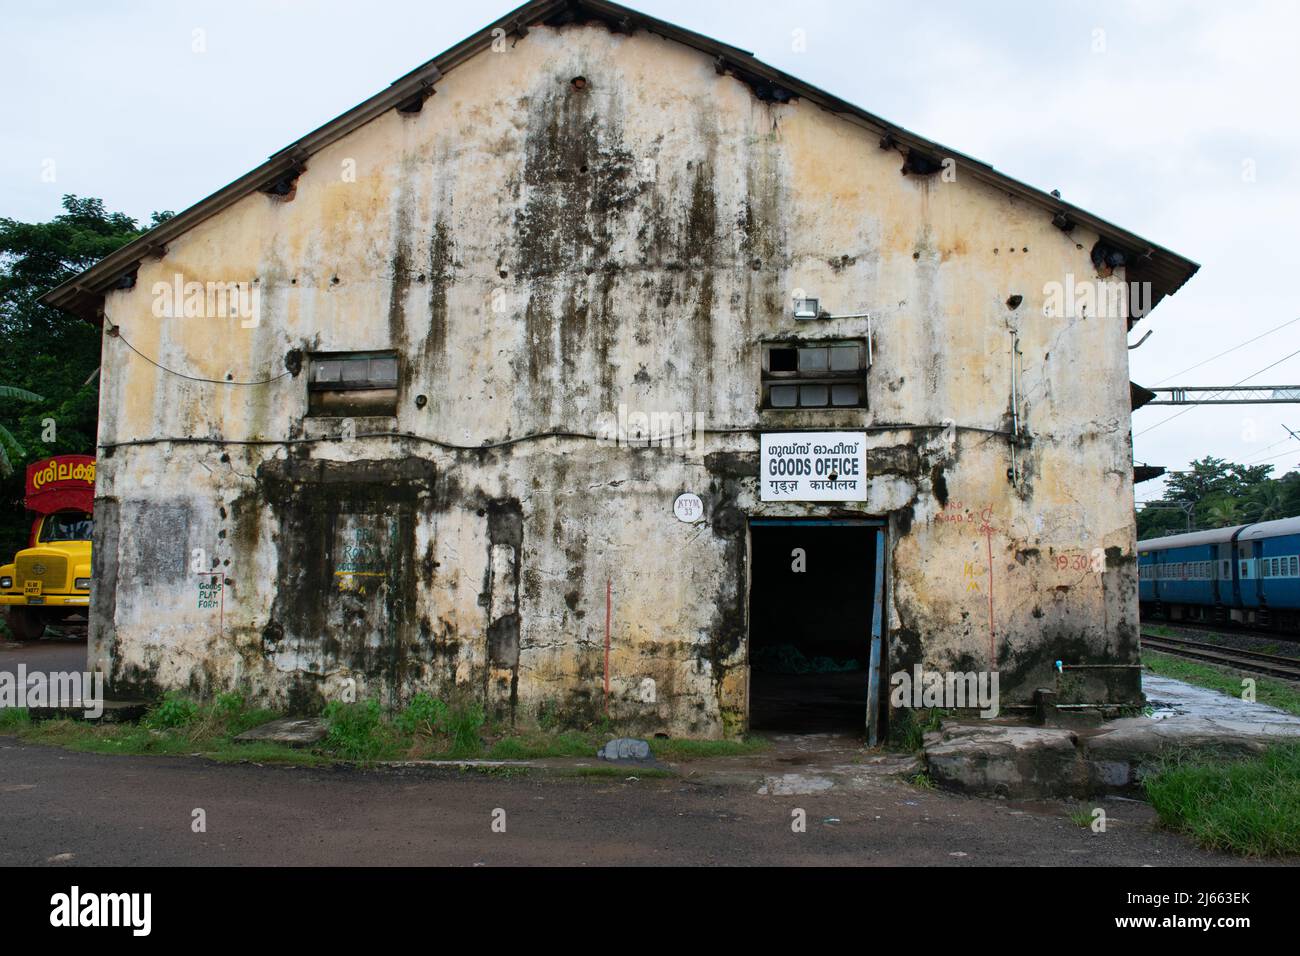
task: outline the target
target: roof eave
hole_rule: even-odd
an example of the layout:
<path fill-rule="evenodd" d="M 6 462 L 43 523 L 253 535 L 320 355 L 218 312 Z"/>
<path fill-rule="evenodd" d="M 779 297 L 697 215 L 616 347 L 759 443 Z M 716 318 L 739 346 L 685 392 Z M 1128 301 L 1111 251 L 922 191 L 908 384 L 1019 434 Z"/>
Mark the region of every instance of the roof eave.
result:
<path fill-rule="evenodd" d="M 532 0 L 511 11 L 467 39 L 401 77 L 384 90 L 272 155 L 260 166 L 119 249 L 85 271 L 42 296 L 39 301 L 97 323 L 101 316 L 103 295 L 147 255 L 164 251 L 168 242 L 307 160 L 311 155 L 438 81 L 451 69 L 490 46 L 498 28 L 513 34 L 520 26 L 529 27 L 566 7 L 652 32 L 713 55 L 720 68 L 747 73 L 786 88 L 796 96 L 867 128 L 901 146 L 950 158 L 975 179 L 1041 206 L 1053 217 L 1097 233 L 1133 259 L 1129 279 L 1152 282 L 1152 307 L 1167 295 L 1173 294 L 1200 269 L 1198 264 L 1054 196 L 997 171 L 992 166 L 924 138 L 755 59 L 749 52 L 605 0 Z"/>

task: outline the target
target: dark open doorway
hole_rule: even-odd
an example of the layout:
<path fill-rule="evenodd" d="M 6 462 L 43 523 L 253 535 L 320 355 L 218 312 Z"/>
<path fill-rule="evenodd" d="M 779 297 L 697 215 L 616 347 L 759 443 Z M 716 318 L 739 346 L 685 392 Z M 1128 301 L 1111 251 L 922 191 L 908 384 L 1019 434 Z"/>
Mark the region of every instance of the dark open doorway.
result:
<path fill-rule="evenodd" d="M 755 520 L 751 525 L 750 658 L 750 723 L 751 729 L 800 733 L 844 732 L 861 733 L 866 731 L 873 616 L 876 594 L 877 528 L 863 522 Z"/>

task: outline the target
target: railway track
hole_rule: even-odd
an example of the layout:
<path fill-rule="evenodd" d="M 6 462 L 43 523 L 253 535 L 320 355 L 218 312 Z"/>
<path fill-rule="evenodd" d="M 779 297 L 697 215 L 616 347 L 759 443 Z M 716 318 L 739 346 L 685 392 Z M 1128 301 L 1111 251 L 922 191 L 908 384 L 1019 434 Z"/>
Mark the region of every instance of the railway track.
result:
<path fill-rule="evenodd" d="M 1141 638 L 1143 647 L 1186 658 L 1213 663 L 1300 682 L 1300 660 L 1257 652 L 1232 648 L 1179 638 L 1162 636 L 1143 632 Z"/>
<path fill-rule="evenodd" d="M 1142 620 L 1142 625 L 1171 627 L 1180 629 L 1195 630 L 1226 634 L 1240 634 L 1295 643 L 1300 641 L 1300 633 L 1288 630 L 1273 629 L 1235 623 L 1230 621 L 1220 622 L 1207 622 L 1183 619 L 1177 620 L 1168 620 L 1163 617 L 1147 617 Z"/>

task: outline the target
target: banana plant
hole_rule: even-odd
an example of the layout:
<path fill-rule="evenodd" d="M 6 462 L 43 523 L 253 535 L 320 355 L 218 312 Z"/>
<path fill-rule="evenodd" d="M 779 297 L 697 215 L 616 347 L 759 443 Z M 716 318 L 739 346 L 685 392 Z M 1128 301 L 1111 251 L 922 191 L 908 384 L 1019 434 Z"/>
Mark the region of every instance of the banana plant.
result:
<path fill-rule="evenodd" d="M 26 450 L 8 428 L 0 423 L 0 475 L 7 478 L 13 474 L 14 466 L 10 456 L 10 449 L 20 458 L 26 455 Z M 44 397 L 31 391 L 14 386 L 0 385 L 0 400 L 16 400 L 30 402 L 44 401 Z"/>

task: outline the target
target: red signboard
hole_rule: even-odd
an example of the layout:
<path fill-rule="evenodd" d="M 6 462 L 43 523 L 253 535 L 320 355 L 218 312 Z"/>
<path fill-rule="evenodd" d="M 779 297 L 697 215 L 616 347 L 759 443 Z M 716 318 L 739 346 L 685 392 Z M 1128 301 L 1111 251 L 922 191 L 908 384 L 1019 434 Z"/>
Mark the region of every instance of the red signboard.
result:
<path fill-rule="evenodd" d="M 94 457 L 83 455 L 62 455 L 28 464 L 26 471 L 25 504 L 28 510 L 40 516 L 68 510 L 76 510 L 91 514 L 93 502 L 96 464 Z"/>

